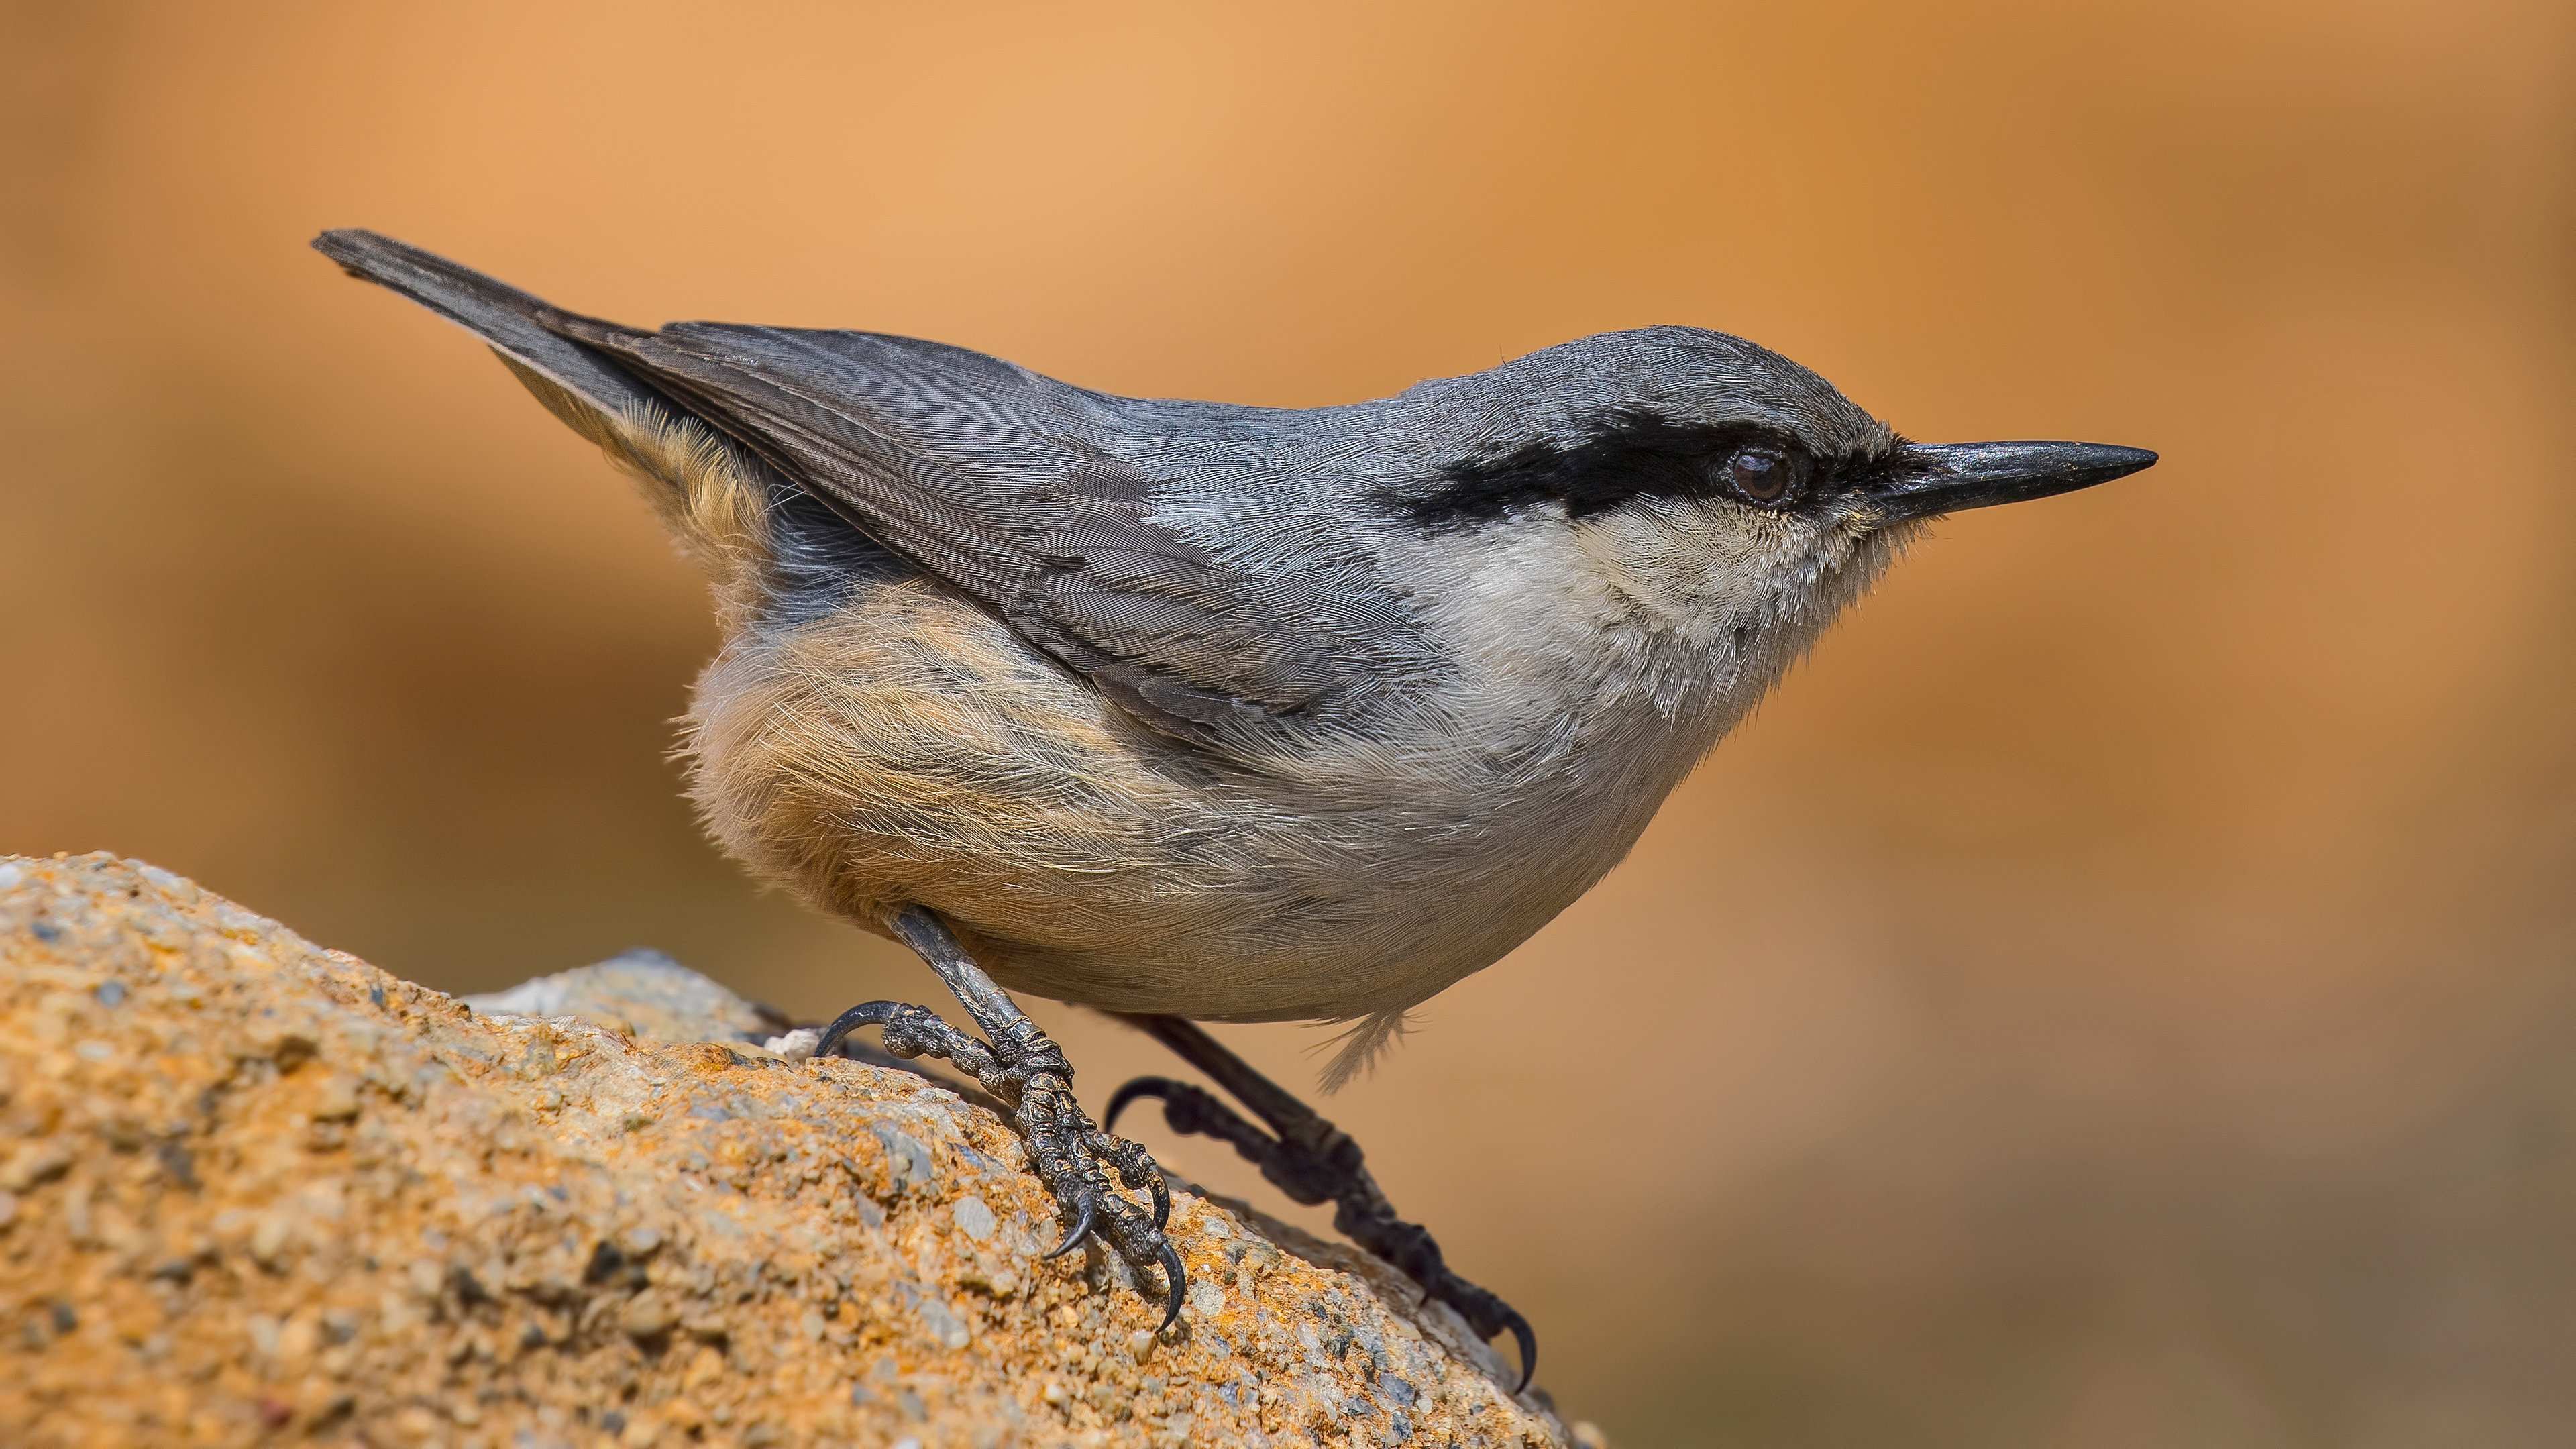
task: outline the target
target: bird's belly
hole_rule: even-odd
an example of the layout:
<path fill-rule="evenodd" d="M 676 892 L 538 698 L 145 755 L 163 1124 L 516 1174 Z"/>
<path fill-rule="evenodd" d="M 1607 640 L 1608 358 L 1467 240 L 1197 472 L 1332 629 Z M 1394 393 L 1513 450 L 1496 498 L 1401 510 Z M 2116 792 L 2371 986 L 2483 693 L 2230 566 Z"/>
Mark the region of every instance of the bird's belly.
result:
<path fill-rule="evenodd" d="M 812 904 L 875 930 L 907 903 L 938 910 L 1004 985 L 1099 1008 L 1239 1020 L 1338 1018 L 1407 1007 L 1502 956 L 1573 900 L 1626 851 L 1656 801 L 1549 800 L 1343 772 L 1330 787 L 1288 760 L 1269 770 L 1227 765 L 1128 721 L 977 606 L 923 580 L 877 584 L 822 619 L 737 639 L 701 678 L 691 719 L 692 793 L 715 835 L 737 858 Z"/>

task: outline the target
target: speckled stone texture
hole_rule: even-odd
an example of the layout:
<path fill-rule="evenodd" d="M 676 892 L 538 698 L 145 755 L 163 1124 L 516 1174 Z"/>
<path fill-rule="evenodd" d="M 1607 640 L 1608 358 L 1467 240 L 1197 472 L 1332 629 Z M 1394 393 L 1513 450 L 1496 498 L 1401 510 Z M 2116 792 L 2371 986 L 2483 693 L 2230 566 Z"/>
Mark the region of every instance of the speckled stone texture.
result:
<path fill-rule="evenodd" d="M 0 862 L 0 1443 L 37 1446 L 322 1442 L 388 1446 L 903 1445 L 1564 1445 L 1567 1433 L 1534 1396 L 1515 1402 L 1499 1358 L 1381 1264 L 1180 1187 L 1171 1228 L 1193 1280 L 1183 1324 L 1154 1340 L 1155 1309 L 1112 1255 L 1038 1261 L 1059 1226 L 1011 1131 L 985 1110 L 906 1072 L 839 1060 L 792 1064 L 744 1042 L 664 1044 L 577 1019 L 480 1015 L 146 866 L 93 855 Z"/>
<path fill-rule="evenodd" d="M 775 1009 L 745 999 L 660 952 L 637 947 L 609 960 L 524 982 L 505 991 L 457 998 L 480 1014 L 546 1018 L 573 1016 L 627 1035 L 674 1043 L 698 1041 L 759 1044 L 791 1029 L 792 1021 Z"/>

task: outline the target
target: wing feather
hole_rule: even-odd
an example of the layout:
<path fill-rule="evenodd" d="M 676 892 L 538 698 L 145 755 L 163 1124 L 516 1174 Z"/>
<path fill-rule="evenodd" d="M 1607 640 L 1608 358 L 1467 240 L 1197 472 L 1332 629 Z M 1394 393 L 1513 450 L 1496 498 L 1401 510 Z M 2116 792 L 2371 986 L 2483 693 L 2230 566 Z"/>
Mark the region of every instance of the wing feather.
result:
<path fill-rule="evenodd" d="M 686 323 L 649 332 L 559 313 L 547 325 L 611 356 L 819 495 L 882 543 L 996 611 L 1027 640 L 1160 729 L 1201 740 L 1235 722 L 1328 714 L 1384 687 L 1387 661 L 1372 654 L 1400 628 L 1405 609 L 1354 548 L 1326 557 L 1280 514 L 1299 510 L 1293 441 L 1227 458 L 1217 474 L 1159 478 L 1148 463 L 1165 439 L 1131 437 L 1114 398 L 1083 391 L 964 348 L 874 334 Z M 1228 560 L 1156 513 L 1161 488 L 1184 481 L 1203 493 L 1211 476 L 1227 476 L 1244 501 L 1238 526 L 1280 536 L 1257 565 Z"/>

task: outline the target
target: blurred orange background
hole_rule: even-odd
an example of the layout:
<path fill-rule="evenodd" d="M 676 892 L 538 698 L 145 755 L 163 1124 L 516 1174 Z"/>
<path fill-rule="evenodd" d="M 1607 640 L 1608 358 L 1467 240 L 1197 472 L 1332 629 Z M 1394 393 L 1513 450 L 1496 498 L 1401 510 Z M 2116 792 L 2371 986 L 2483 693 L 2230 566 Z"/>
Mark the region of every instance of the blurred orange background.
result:
<path fill-rule="evenodd" d="M 152 860 L 424 983 L 483 990 L 648 943 L 805 1016 L 937 986 L 892 948 L 756 892 L 697 836 L 662 752 L 712 633 L 701 588 L 619 480 L 463 335 L 304 249 L 323 226 L 382 229 L 590 313 L 890 330 L 969 345 L 1108 391 L 1298 406 L 1370 397 L 1593 331 L 1672 321 L 1742 333 L 1814 366 L 1914 438 L 2071 437 L 2159 448 L 2160 468 L 2090 493 L 1947 523 L 1675 798 L 1629 863 L 1520 953 L 1437 999 L 1396 1059 L 1333 1103 L 1399 1205 L 1540 1326 L 1543 1384 L 1622 1446 L 2557 1445 L 2576 1418 L 2576 602 L 2568 409 L 2576 302 L 2576 10 L 2513 0 L 2158 4 L 1404 6 L 338 5 L 8 6 L 0 375 L 0 851 L 111 850 Z M 1141 1037 L 1049 1005 L 1095 1103 L 1130 1072 L 1169 1069 Z M 1286 1025 L 1219 1032 L 1301 1087 L 1320 1033 Z M 1229 1159 L 1130 1119 L 1179 1168 L 1279 1204 Z"/>

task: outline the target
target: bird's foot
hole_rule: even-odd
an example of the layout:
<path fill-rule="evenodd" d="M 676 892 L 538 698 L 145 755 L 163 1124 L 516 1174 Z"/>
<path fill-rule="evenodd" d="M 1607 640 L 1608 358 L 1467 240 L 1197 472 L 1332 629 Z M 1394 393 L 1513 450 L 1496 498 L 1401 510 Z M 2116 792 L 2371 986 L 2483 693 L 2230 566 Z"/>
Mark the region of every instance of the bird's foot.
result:
<path fill-rule="evenodd" d="M 825 1032 L 816 1055 L 830 1057 L 852 1031 L 869 1024 L 881 1026 L 883 1050 L 904 1060 L 926 1055 L 948 1060 L 972 1076 L 981 1089 L 1005 1106 L 1038 1174 L 1069 1226 L 1062 1241 L 1047 1257 L 1060 1257 L 1094 1236 L 1133 1268 L 1162 1267 L 1168 1280 L 1166 1309 L 1158 1333 L 1178 1319 L 1187 1289 L 1183 1260 L 1162 1231 L 1172 1207 L 1168 1186 L 1150 1155 L 1138 1144 L 1109 1134 L 1080 1107 L 1071 1090 L 1072 1067 L 1061 1050 L 971 963 L 937 919 L 915 909 L 897 921 L 897 929 L 952 986 L 991 1040 L 956 1029 L 927 1007 L 887 1001 L 866 1002 L 844 1012 Z M 1148 1192 L 1153 1208 L 1148 1216 L 1111 1187 L 1106 1166 L 1128 1189 Z M 952 972 L 960 962 L 973 976 L 962 983 Z"/>
<path fill-rule="evenodd" d="M 1363 1248 L 1412 1277 L 1429 1299 L 1450 1305 L 1480 1335 L 1489 1339 L 1508 1330 L 1519 1349 L 1523 1372 L 1516 1392 L 1527 1387 L 1535 1364 L 1535 1334 L 1525 1317 L 1497 1296 L 1448 1269 L 1436 1242 L 1422 1226 L 1400 1219 L 1364 1164 L 1364 1152 L 1350 1136 L 1265 1078 L 1193 1024 L 1180 1018 L 1139 1016 L 1128 1018 L 1211 1076 L 1269 1124 L 1266 1132 L 1201 1087 L 1160 1077 L 1142 1077 L 1126 1083 L 1112 1096 L 1103 1117 L 1110 1128 L 1128 1105 L 1145 1097 L 1161 1101 L 1166 1124 L 1175 1132 L 1223 1139 L 1282 1191 L 1301 1204 L 1335 1203 L 1335 1228 Z"/>

